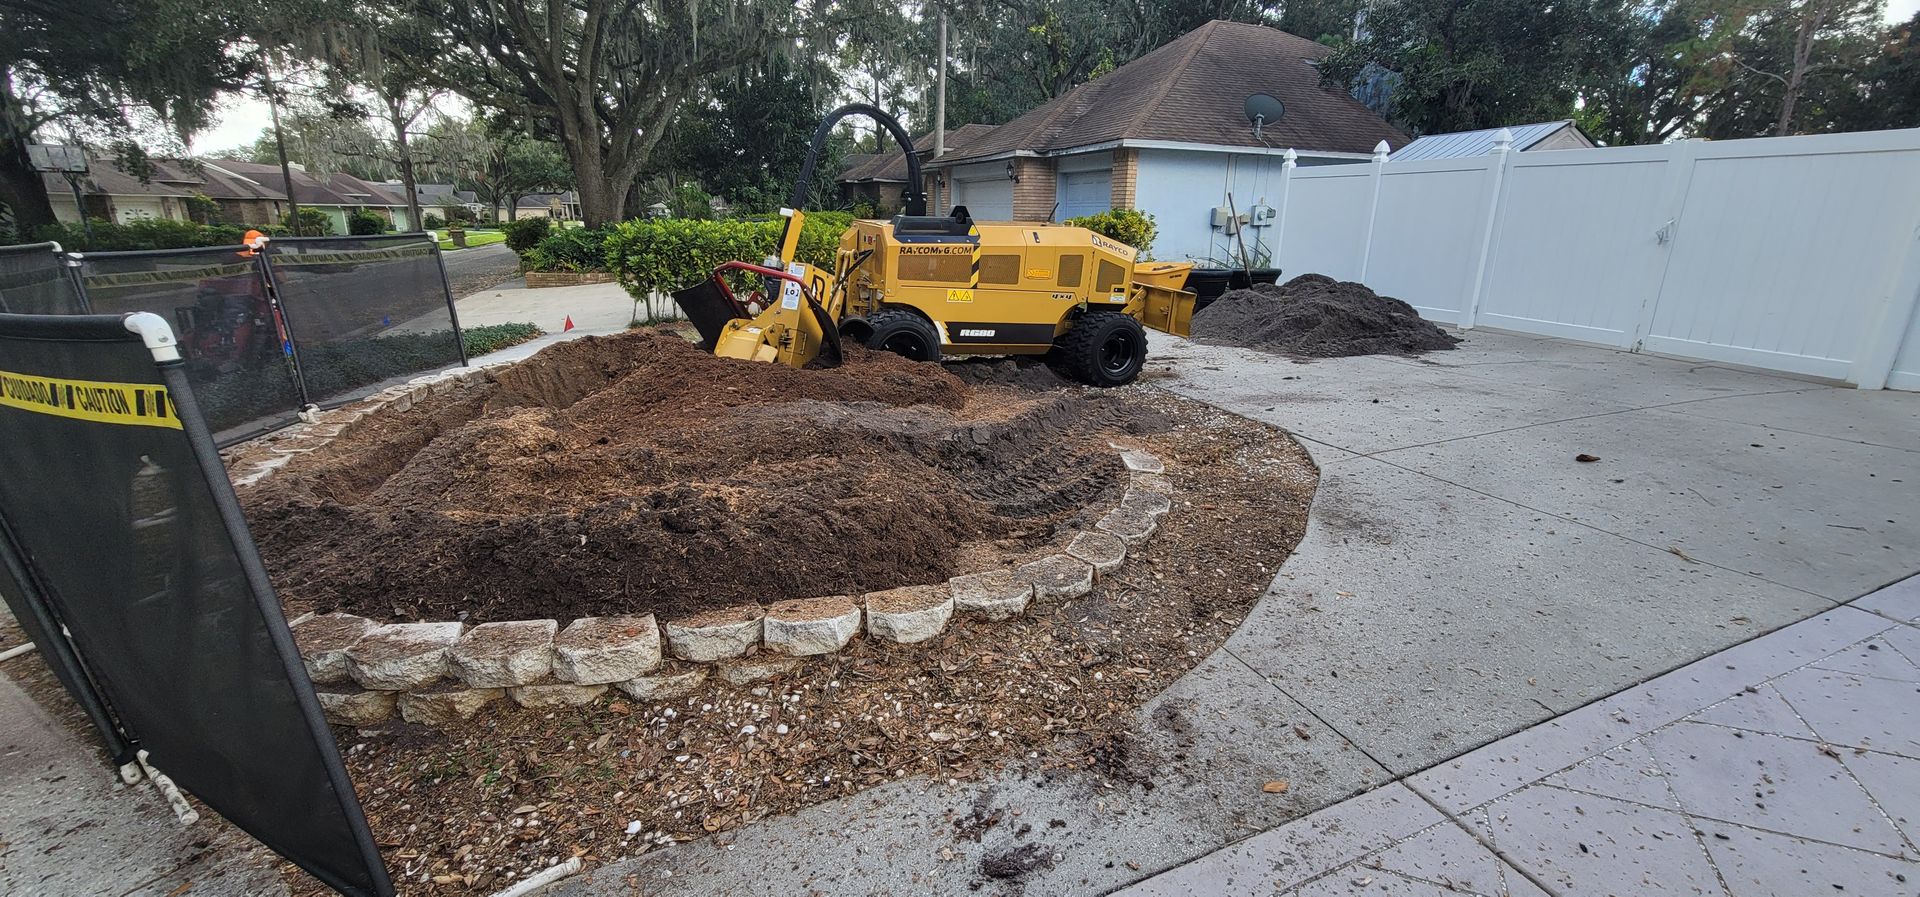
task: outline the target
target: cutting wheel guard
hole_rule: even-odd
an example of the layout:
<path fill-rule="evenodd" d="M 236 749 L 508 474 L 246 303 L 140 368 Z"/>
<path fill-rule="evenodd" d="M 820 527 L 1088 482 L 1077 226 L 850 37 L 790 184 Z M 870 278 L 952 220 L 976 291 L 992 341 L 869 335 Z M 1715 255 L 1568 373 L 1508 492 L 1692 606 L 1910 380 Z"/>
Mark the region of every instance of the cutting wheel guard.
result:
<path fill-rule="evenodd" d="M 717 273 L 713 277 L 686 288 L 673 292 L 672 296 L 702 338 L 701 347 L 709 352 L 713 350 L 728 321 L 749 317 L 740 303 Z"/>
<path fill-rule="evenodd" d="M 798 286 L 822 332 L 825 345 L 832 363 L 836 365 L 844 360 L 837 327 L 803 279 L 786 271 L 740 261 L 729 261 L 718 266 L 708 280 L 673 293 L 673 297 L 702 337 L 701 347 L 712 352 L 730 320 L 752 318 L 748 311 L 727 285 L 723 276 L 730 271 L 743 271 L 773 280 L 788 281 Z M 769 302 L 778 292 L 769 288 Z"/>

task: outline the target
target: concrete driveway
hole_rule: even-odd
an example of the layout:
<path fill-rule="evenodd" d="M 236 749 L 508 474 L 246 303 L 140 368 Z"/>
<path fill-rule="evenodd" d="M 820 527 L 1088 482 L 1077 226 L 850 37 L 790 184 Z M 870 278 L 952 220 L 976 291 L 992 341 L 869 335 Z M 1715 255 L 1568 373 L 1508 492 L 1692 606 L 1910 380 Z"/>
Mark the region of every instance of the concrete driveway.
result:
<path fill-rule="evenodd" d="M 1104 893 L 1428 767 L 1726 648 L 1837 606 L 1920 568 L 1920 395 L 1849 390 L 1791 378 L 1480 330 L 1457 350 L 1415 359 L 1372 357 L 1306 362 L 1155 337 L 1152 383 L 1293 431 L 1324 469 L 1306 539 L 1230 642 L 1153 703 L 1176 705 L 1194 729 L 1176 733 L 1143 723 L 1141 744 L 1168 760 L 1145 786 L 1010 771 L 978 785 L 903 782 L 747 828 L 725 844 L 703 841 L 609 865 L 551 894 L 679 894 Z M 1017 884 L 982 879 L 982 855 L 1040 842 L 1055 860 Z M 957 839 L 949 816 L 978 808 L 1033 821 L 1029 835 L 1001 825 L 976 842 Z M 1269 778 L 1293 781 L 1285 796 L 1260 793 Z"/>

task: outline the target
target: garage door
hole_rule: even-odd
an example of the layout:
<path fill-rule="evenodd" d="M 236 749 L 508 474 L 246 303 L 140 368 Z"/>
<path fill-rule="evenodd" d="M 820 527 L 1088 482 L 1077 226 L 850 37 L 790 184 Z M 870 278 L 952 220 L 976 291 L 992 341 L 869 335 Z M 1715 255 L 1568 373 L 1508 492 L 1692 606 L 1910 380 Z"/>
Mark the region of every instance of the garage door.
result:
<path fill-rule="evenodd" d="M 977 180 L 955 180 L 954 205 L 966 205 L 974 219 L 981 221 L 1007 221 L 1013 219 L 1013 183 L 1003 178 Z"/>
<path fill-rule="evenodd" d="M 1103 212 L 1111 208 L 1111 193 L 1110 170 L 1067 173 L 1063 175 L 1060 185 L 1059 206 L 1056 219 L 1061 220 Z"/>

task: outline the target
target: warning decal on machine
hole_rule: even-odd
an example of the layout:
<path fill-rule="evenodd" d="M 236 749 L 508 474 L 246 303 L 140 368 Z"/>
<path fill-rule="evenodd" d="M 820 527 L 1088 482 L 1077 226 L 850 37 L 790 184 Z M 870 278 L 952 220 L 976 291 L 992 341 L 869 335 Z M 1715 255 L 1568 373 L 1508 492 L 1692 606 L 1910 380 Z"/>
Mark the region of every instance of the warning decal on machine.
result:
<path fill-rule="evenodd" d="M 182 429 L 165 386 L 53 378 L 0 371 L 0 406 L 94 422 Z"/>

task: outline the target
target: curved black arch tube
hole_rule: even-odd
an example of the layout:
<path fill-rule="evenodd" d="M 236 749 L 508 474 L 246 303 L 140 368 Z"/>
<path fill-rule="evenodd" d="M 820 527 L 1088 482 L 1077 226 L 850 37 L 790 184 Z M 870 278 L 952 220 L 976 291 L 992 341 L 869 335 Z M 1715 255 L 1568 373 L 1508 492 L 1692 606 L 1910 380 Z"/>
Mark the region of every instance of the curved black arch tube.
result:
<path fill-rule="evenodd" d="M 858 114 L 866 116 L 888 131 L 906 155 L 908 181 L 902 196 L 902 214 L 910 216 L 926 215 L 926 197 L 923 188 L 920 160 L 910 137 L 898 120 L 888 113 L 870 104 L 850 103 L 829 112 L 816 130 L 789 202 L 791 208 L 802 209 L 807 199 L 819 156 L 833 127 L 847 115 Z"/>

